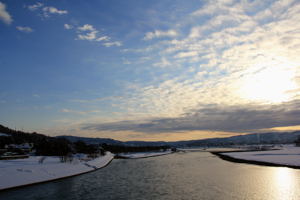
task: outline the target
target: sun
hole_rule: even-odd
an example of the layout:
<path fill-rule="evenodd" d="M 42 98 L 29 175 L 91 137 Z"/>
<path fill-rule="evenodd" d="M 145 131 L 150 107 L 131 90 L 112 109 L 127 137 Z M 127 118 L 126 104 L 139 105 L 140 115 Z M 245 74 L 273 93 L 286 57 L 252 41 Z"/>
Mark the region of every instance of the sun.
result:
<path fill-rule="evenodd" d="M 297 84 L 295 81 L 296 72 L 295 71 L 295 66 L 294 68 L 290 66 L 289 67 L 282 65 L 278 65 L 278 63 L 270 63 L 266 66 L 260 68 L 247 74 L 243 79 L 240 86 L 239 85 L 240 90 L 239 92 L 242 97 L 243 98 L 251 101 L 269 103 L 278 103 L 290 100 L 293 96 L 293 93 L 290 91 L 297 89 Z"/>

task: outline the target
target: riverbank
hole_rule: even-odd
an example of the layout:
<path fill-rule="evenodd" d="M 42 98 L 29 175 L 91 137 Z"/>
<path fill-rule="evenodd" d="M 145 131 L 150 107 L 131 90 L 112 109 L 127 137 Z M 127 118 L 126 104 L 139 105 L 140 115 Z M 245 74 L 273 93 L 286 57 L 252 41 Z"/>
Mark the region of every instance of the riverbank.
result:
<path fill-rule="evenodd" d="M 173 153 L 173 151 L 169 150 L 168 151 L 160 152 L 146 152 L 130 153 L 123 153 L 117 154 L 115 158 L 120 159 L 136 159 L 143 158 L 154 157 L 161 156 Z"/>
<path fill-rule="evenodd" d="M 221 152 L 223 151 L 215 152 L 210 152 L 213 154 L 224 160 L 239 163 L 243 163 L 259 165 L 265 166 L 286 167 L 297 169 L 300 169 L 300 147 L 296 147 L 292 145 L 285 145 L 280 149 L 276 150 L 260 151 L 243 151 Z"/>
<path fill-rule="evenodd" d="M 104 167 L 110 163 L 114 159 L 114 154 L 107 152 L 104 156 L 99 157 L 90 161 L 83 161 L 78 159 L 74 159 L 70 162 L 61 163 L 59 157 L 46 157 L 42 164 L 39 162 L 41 158 L 40 156 L 32 156 L 28 158 L 23 159 L 9 160 L 0 160 L 0 191 L 9 189 L 31 185 L 65 178 L 79 175 L 94 171 Z"/>

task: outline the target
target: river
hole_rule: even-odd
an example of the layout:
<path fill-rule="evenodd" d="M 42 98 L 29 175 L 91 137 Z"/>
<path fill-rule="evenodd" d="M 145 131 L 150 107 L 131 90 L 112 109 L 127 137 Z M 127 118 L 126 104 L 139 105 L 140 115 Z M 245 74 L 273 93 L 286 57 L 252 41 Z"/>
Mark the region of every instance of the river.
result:
<path fill-rule="evenodd" d="M 58 181 L 11 190 L 0 193 L 0 200 L 68 200 L 103 199 L 107 200 L 112 199 L 154 200 L 158 199 L 165 200 L 175 200 L 179 199 L 186 200 L 230 200 L 234 199 L 241 200 L 298 200 L 300 197 L 300 170 L 278 167 L 269 167 L 235 163 L 222 160 L 212 154 L 205 152 L 190 152 L 188 153 L 177 153 L 169 155 L 144 159 L 122 160 L 113 160 L 111 164 L 104 168 L 91 173 Z"/>

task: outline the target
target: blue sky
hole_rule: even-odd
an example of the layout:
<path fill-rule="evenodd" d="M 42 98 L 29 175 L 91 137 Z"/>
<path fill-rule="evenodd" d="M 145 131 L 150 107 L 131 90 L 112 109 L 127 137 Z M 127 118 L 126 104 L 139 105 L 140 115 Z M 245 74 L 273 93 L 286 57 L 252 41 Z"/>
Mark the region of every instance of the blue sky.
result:
<path fill-rule="evenodd" d="M 299 95 L 300 41 L 299 37 L 300 3 L 295 0 L 271 1 L 237 1 L 233 0 L 213 1 L 119 1 L 72 1 L 68 0 L 54 1 L 38 1 L 0 0 L 0 67 L 1 71 L 0 88 L 0 123 L 11 127 L 31 131 L 37 131 L 50 135 L 60 135 L 65 134 L 96 137 L 107 137 L 124 140 L 170 140 L 228 136 L 238 134 L 283 129 L 297 129 L 300 124 Z"/>

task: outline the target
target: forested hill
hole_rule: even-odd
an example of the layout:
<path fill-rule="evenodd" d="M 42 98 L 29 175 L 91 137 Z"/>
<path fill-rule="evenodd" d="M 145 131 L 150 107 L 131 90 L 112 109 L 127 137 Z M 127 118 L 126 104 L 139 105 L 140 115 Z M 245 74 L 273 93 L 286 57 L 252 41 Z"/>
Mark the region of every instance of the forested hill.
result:
<path fill-rule="evenodd" d="M 9 128 L 2 125 L 0 125 L 0 133 L 4 133 L 11 136 L 12 137 L 6 137 L 11 139 L 17 144 L 19 144 L 27 142 L 29 143 L 33 143 L 36 141 L 42 140 L 44 139 L 51 138 L 42 134 L 39 134 L 35 132 L 31 133 L 23 132 L 24 131 L 14 130 Z"/>
<path fill-rule="evenodd" d="M 42 134 L 34 133 L 36 132 L 30 133 L 24 132 L 11 129 L 2 125 L 0 125 L 0 133 L 3 133 L 9 136 L 0 137 L 0 149 L 5 147 L 6 144 L 13 144 L 32 143 L 36 152 L 37 155 L 56 155 L 58 156 L 67 154 L 71 150 L 70 147 L 70 142 L 67 140 L 62 138 L 58 138 L 46 136 Z"/>
<path fill-rule="evenodd" d="M 17 131 L 4 126 L 0 125 L 0 144 L 0 149 L 2 149 L 8 144 L 13 144 L 32 143 L 37 155 L 62 156 L 72 153 L 82 153 L 89 154 L 98 153 L 103 150 L 110 151 L 114 153 L 125 152 L 132 152 L 155 151 L 170 148 L 165 145 L 148 145 L 152 142 L 143 142 L 137 144 L 145 144 L 143 145 L 129 145 L 125 142 L 123 142 L 111 139 L 99 138 L 85 138 L 69 136 L 65 136 L 53 137 L 47 136 L 33 132 L 34 133 L 28 133 L 21 131 Z M 136 142 L 131 142 L 134 144 Z"/>

